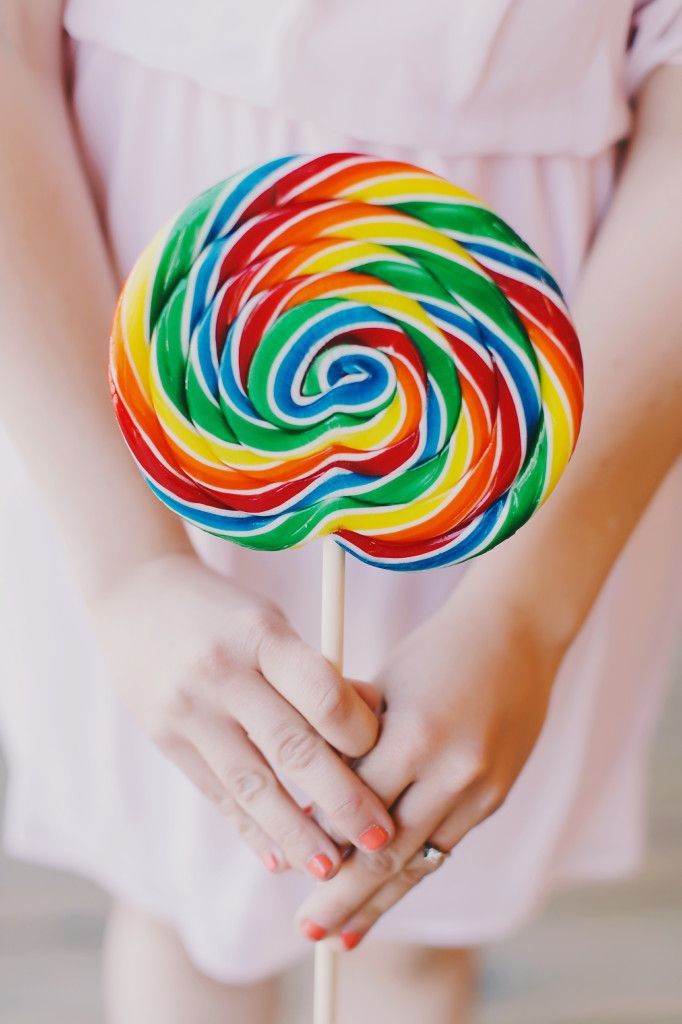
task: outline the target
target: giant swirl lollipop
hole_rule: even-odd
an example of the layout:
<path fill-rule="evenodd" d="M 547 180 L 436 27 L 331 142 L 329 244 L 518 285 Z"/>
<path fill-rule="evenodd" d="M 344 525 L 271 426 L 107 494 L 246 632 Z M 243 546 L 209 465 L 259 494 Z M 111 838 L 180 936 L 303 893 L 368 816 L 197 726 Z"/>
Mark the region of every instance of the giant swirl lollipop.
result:
<path fill-rule="evenodd" d="M 314 157 L 284 157 L 238 174 L 204 193 L 152 242 L 135 265 L 122 294 L 113 329 L 110 372 L 116 412 L 126 440 L 150 486 L 164 503 L 196 526 L 248 547 L 279 550 L 331 532 L 355 556 L 385 569 L 423 569 L 460 561 L 491 547 L 517 529 L 548 496 L 572 453 L 579 424 L 582 394 L 580 350 L 557 284 L 533 252 L 504 222 L 478 200 L 439 177 L 409 165 L 357 155 L 331 154 Z"/>
<path fill-rule="evenodd" d="M 343 548 L 374 566 L 415 571 L 455 563 L 483 552 L 509 536 L 529 518 L 553 489 L 575 447 L 582 407 L 582 367 L 578 342 L 557 284 L 541 261 L 508 225 L 476 198 L 432 173 L 410 165 L 356 154 L 337 153 L 314 156 L 287 156 L 238 173 L 199 196 L 145 249 L 127 280 L 116 311 L 111 342 L 110 376 L 116 414 L 131 453 L 157 497 L 192 525 L 242 545 L 271 551 L 299 545 L 317 536 L 333 534 Z"/>

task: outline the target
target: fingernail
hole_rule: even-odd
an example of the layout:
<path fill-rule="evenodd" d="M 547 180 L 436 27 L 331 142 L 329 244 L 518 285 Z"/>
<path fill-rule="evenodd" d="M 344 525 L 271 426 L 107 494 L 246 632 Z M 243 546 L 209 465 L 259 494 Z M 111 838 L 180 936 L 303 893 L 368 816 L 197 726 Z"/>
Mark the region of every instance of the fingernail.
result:
<path fill-rule="evenodd" d="M 307 869 L 313 876 L 319 880 L 326 880 L 333 871 L 333 864 L 330 858 L 325 853 L 320 853 L 309 859 L 306 865 Z"/>
<path fill-rule="evenodd" d="M 309 920 L 303 920 L 300 924 L 300 928 L 307 938 L 315 942 L 319 941 L 325 938 L 327 934 L 326 929 Z"/>
<path fill-rule="evenodd" d="M 369 851 L 375 851 L 384 846 L 389 839 L 389 834 L 384 828 L 378 825 L 373 825 L 359 836 L 359 841 L 364 848 Z"/>
<path fill-rule="evenodd" d="M 346 950 L 349 951 L 353 949 L 358 945 L 362 938 L 362 934 L 354 931 L 345 931 L 340 933 L 340 938 Z"/>
<path fill-rule="evenodd" d="M 277 872 L 279 865 L 279 860 L 275 854 L 269 851 L 268 851 L 261 854 L 261 860 L 267 870 L 273 873 Z"/>

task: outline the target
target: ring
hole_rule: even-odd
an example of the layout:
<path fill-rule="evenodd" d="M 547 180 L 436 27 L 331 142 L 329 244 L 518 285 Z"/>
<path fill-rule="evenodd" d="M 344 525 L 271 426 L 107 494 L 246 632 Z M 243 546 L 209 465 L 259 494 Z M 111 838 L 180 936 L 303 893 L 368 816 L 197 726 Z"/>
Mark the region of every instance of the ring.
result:
<path fill-rule="evenodd" d="M 450 856 L 450 853 L 441 850 L 437 847 L 427 841 L 423 846 L 422 851 L 424 859 L 431 868 L 435 869 L 441 866 L 446 859 Z"/>

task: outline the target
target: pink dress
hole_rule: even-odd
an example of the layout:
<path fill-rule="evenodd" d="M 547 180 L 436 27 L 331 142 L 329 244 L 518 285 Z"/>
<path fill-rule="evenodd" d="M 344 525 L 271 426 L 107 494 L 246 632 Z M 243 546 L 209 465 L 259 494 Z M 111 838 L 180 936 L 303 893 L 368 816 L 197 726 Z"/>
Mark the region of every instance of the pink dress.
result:
<path fill-rule="evenodd" d="M 480 195 L 509 220 L 551 265 L 570 300 L 588 244 L 613 192 L 615 144 L 629 133 L 631 98 L 653 67 L 682 61 L 682 1 L 556 0 L 489 0 L 483 5 L 457 0 L 249 0 L 70 0 L 64 13 L 73 53 L 73 108 L 90 180 L 118 270 L 123 275 L 156 228 L 196 193 L 245 164 L 292 151 L 365 150 L 425 165 Z M 76 870 L 175 925 L 199 968 L 225 981 L 243 982 L 280 969 L 309 951 L 290 921 L 310 883 L 296 874 L 270 878 L 216 810 L 152 747 L 113 694 L 67 566 L 38 496 L 1 436 L 0 724 L 11 769 L 4 840 L 15 855 Z M 444 869 L 387 915 L 376 932 L 392 939 L 441 945 L 479 944 L 498 939 L 527 919 L 551 888 L 566 879 L 612 877 L 633 870 L 643 849 L 645 768 L 674 638 L 676 553 L 670 550 L 680 512 L 679 476 L 671 476 L 639 526 L 562 667 L 541 739 L 503 809 L 464 840 Z M 438 606 L 462 573 L 458 568 L 407 576 L 379 572 L 349 560 L 348 672 L 369 677 L 396 638 Z M 197 536 L 201 556 L 274 597 L 313 644 L 318 632 L 319 547 L 265 556 Z"/>

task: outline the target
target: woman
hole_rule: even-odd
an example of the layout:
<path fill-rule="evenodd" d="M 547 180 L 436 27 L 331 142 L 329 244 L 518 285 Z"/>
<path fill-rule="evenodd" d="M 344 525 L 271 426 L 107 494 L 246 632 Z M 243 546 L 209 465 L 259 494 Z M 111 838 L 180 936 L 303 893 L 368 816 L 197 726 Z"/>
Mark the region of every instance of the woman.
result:
<path fill-rule="evenodd" d="M 680 426 L 682 306 L 676 286 L 680 255 L 682 64 L 682 13 L 679 2 L 497 0 L 483 6 L 432 0 L 426 6 L 322 2 L 172 3 L 155 0 L 9 0 L 2 28 L 0 107 L 6 154 L 0 167 L 2 410 L 19 462 L 7 445 L 3 512 L 4 736 L 11 769 L 6 843 L 13 852 L 89 874 L 116 897 L 105 957 L 110 1021 L 274 1020 L 277 975 L 325 933 L 349 950 L 381 919 L 353 959 L 343 990 L 344 1011 L 356 1021 L 469 1020 L 473 999 L 472 949 L 506 935 L 528 918 L 551 887 L 572 876 L 613 877 L 635 867 L 642 843 L 642 783 L 673 630 L 674 531 Z M 120 280 L 155 229 L 187 199 L 233 170 L 280 152 L 362 149 L 422 164 L 483 196 L 546 258 L 568 296 L 583 343 L 587 386 L 583 437 L 560 490 L 519 535 L 471 567 L 401 579 L 353 564 L 350 571 L 349 674 L 373 682 L 386 706 L 379 731 L 371 692 L 339 678 L 315 652 L 318 555 L 312 548 L 264 556 L 187 535 L 146 493 L 116 435 L 103 376 L 108 325 Z M 330 821 L 329 835 L 276 782 L 275 769 L 297 784 Z M 429 869 L 417 853 L 425 840 L 452 856 L 427 883 L 410 891 Z M 335 837 L 358 848 L 343 864 Z M 363 758 L 353 773 L 335 752 Z M 275 876 L 266 876 L 244 838 Z"/>

